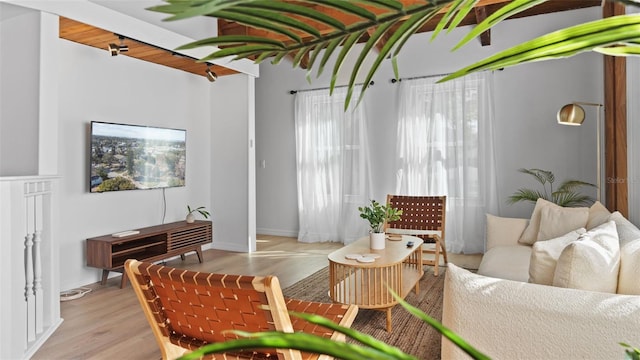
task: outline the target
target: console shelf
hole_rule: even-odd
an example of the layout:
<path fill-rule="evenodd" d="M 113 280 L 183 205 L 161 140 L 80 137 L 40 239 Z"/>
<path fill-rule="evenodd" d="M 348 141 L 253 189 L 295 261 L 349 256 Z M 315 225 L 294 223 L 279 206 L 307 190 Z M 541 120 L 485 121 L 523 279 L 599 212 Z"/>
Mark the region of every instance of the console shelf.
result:
<path fill-rule="evenodd" d="M 126 275 L 123 270 L 124 262 L 128 259 L 132 258 L 142 261 L 153 262 L 184 254 L 191 251 L 195 251 L 200 262 L 202 262 L 202 253 L 201 246 L 212 241 L 212 222 L 199 220 L 192 223 L 181 221 L 138 229 L 139 233 L 123 237 L 115 237 L 111 235 L 105 235 L 87 239 L 86 253 L 88 266 L 103 269 L 101 285 L 105 285 L 110 271 L 122 272 L 121 288 L 125 286 L 127 281 Z"/>

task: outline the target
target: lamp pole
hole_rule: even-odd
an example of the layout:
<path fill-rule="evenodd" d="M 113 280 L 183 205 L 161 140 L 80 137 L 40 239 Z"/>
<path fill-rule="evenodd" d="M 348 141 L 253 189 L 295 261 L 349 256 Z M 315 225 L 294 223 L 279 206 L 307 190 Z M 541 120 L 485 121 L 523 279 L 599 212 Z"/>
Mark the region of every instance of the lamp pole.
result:
<path fill-rule="evenodd" d="M 593 106 L 597 108 L 596 126 L 597 126 L 596 132 L 597 150 L 597 200 L 600 201 L 601 199 L 601 194 L 602 190 L 601 185 L 601 141 L 600 137 L 601 127 L 601 116 L 600 112 L 601 112 L 600 108 L 605 106 L 602 104 L 597 103 L 581 102 L 572 102 L 576 105 Z"/>

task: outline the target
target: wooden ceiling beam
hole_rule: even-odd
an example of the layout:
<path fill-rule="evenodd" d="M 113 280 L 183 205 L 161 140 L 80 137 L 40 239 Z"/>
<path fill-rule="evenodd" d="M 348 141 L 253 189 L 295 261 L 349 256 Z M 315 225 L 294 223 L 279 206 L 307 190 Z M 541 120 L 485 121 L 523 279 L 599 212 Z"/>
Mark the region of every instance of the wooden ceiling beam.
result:
<path fill-rule="evenodd" d="M 487 8 L 486 6 L 481 6 L 483 7 L 478 7 L 474 8 L 474 11 L 476 20 L 476 24 L 480 24 L 483 21 L 488 17 Z M 491 31 L 490 29 L 480 34 L 480 41 L 482 46 L 487 46 L 491 45 Z"/>
<path fill-rule="evenodd" d="M 156 47 L 152 45 L 132 39 L 126 37 L 126 34 L 121 34 L 125 37 L 124 44 L 130 47 L 128 52 L 120 54 L 119 56 L 126 56 L 158 64 L 185 71 L 200 76 L 206 77 L 205 72 L 207 65 L 187 56 L 175 56 L 173 51 Z M 63 17 L 59 17 L 59 37 L 71 41 L 100 49 L 105 51 L 105 56 L 108 56 L 107 49 L 108 44 L 112 43 L 119 44 L 118 36 L 112 32 L 102 29 L 70 19 Z M 238 72 L 218 65 L 214 65 L 210 68 L 219 76 L 224 76 L 238 73 Z"/>

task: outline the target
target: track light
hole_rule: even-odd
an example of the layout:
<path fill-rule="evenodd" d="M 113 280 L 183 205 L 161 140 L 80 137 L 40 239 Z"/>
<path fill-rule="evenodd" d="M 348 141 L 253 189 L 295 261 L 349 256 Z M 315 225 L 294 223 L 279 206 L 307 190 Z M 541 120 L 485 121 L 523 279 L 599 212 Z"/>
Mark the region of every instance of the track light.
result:
<path fill-rule="evenodd" d="M 116 56 L 122 52 L 126 52 L 129 50 L 128 46 L 124 44 L 124 41 L 125 37 L 121 35 L 119 35 L 120 44 L 119 45 L 112 43 L 108 44 L 108 49 L 111 55 L 112 56 Z"/>
<path fill-rule="evenodd" d="M 215 82 L 216 81 L 218 77 L 217 74 L 210 69 L 210 65 L 208 64 L 207 63 L 207 68 L 205 72 L 206 75 L 208 80 L 211 82 Z"/>

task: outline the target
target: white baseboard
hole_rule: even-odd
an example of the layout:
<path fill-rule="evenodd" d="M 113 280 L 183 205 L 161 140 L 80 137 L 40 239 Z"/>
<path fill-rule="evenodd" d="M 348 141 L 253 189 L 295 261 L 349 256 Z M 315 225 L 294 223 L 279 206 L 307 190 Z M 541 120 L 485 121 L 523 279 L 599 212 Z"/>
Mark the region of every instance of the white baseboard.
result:
<path fill-rule="evenodd" d="M 298 233 L 297 231 L 287 230 L 271 229 L 265 228 L 257 228 L 256 231 L 257 234 L 264 235 L 280 236 L 297 238 L 298 237 Z"/>
<path fill-rule="evenodd" d="M 240 252 L 248 252 L 248 251 L 247 247 L 240 244 L 227 242 L 218 242 L 214 241 L 212 248 L 214 249 L 227 251 Z"/>

